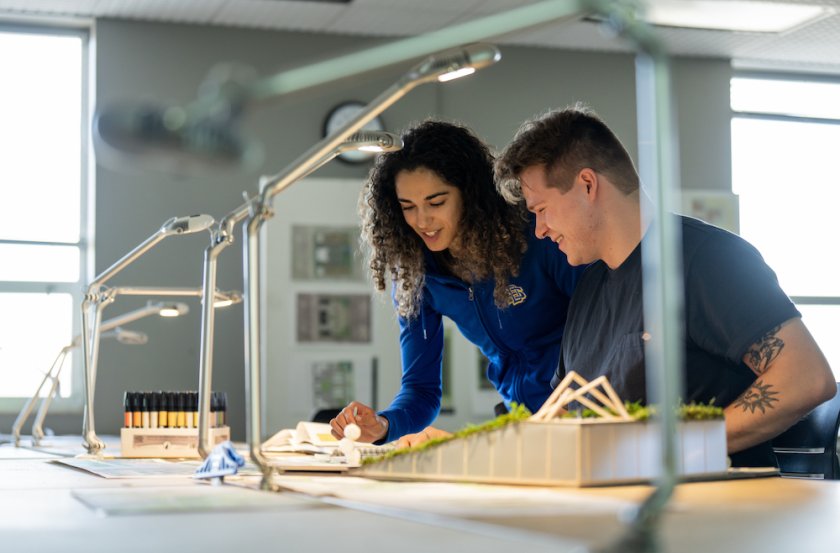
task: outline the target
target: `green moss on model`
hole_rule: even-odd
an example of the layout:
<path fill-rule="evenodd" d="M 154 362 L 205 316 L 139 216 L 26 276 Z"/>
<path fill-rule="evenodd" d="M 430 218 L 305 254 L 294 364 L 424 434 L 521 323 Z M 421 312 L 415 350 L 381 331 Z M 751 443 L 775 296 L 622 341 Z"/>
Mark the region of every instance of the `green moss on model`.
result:
<path fill-rule="evenodd" d="M 464 428 L 447 436 L 430 439 L 415 446 L 392 450 L 379 456 L 369 457 L 362 460 L 362 465 L 372 464 L 410 453 L 416 453 L 455 439 L 464 438 L 471 435 L 501 428 L 509 424 L 525 420 L 531 416 L 530 411 L 522 405 L 512 403 L 510 412 L 478 425 L 469 424 Z"/>
<path fill-rule="evenodd" d="M 714 399 L 708 404 L 699 404 L 693 401 L 689 404 L 680 404 L 677 415 L 679 419 L 684 421 L 711 420 L 723 418 L 723 408 L 714 405 Z M 637 421 L 642 421 L 647 420 L 656 413 L 655 407 L 642 405 L 641 402 L 625 402 L 625 408 L 630 416 Z M 566 413 L 562 418 L 597 418 L 600 416 L 591 409 L 581 409 L 583 410 Z M 612 412 L 612 410 L 606 409 L 607 411 Z"/>
<path fill-rule="evenodd" d="M 362 465 L 373 464 L 411 453 L 417 453 L 455 439 L 465 438 L 471 435 L 498 429 L 510 424 L 520 422 L 529 418 L 531 414 L 529 410 L 522 405 L 512 403 L 510 412 L 478 425 L 469 424 L 464 428 L 447 436 L 431 439 L 414 446 L 393 450 L 378 456 L 369 457 L 362 460 Z M 681 404 L 678 409 L 678 419 L 685 421 L 710 420 L 723 418 L 723 408 L 713 405 L 713 400 L 709 405 L 693 403 L 687 404 Z M 647 420 L 655 414 L 655 407 L 645 406 L 638 402 L 626 402 L 625 407 L 629 415 L 637 421 Z M 588 408 L 583 410 L 567 413 L 563 418 L 599 418 L 598 414 Z"/>

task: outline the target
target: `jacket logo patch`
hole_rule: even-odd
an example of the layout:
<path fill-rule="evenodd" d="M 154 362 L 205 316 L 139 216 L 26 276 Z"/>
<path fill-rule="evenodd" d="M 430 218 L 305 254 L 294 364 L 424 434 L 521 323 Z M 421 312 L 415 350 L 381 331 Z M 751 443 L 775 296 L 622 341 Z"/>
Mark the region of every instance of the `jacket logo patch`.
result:
<path fill-rule="evenodd" d="M 524 303 L 527 298 L 523 288 L 519 286 L 510 284 L 508 285 L 509 305 L 514 306 Z"/>

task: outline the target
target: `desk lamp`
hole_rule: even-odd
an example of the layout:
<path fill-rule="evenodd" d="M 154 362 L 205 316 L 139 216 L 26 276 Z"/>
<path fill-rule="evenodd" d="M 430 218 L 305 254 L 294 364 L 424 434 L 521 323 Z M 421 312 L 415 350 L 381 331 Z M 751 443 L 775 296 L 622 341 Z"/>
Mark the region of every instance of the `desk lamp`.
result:
<path fill-rule="evenodd" d="M 90 453 L 102 449 L 105 444 L 95 436 L 94 425 L 93 399 L 99 348 L 101 317 L 103 309 L 115 300 L 118 290 L 105 288 L 105 283 L 162 241 L 171 236 L 192 234 L 208 229 L 214 222 L 212 216 L 202 214 L 183 217 L 174 217 L 166 221 L 156 232 L 98 276 L 88 286 L 81 305 L 83 359 L 85 368 L 85 383 L 86 401 L 83 427 L 85 443 Z M 124 294 L 131 293 L 131 289 L 123 288 L 118 292 Z"/>
<path fill-rule="evenodd" d="M 214 307 L 203 302 L 201 322 L 201 348 L 199 374 L 199 433 L 198 452 L 205 459 L 212 449 L 209 427 L 210 400 L 212 389 L 213 348 L 215 313 Z M 217 260 L 222 251 L 234 241 L 233 227 L 245 219 L 254 208 L 255 198 L 252 198 L 223 217 L 211 232 L 211 241 L 204 254 L 203 289 L 207 294 L 216 288 Z M 382 131 L 361 131 L 351 136 L 338 145 L 307 171 L 306 175 L 310 174 L 343 152 L 354 150 L 377 152 L 395 151 L 402 148 L 402 139 L 394 134 Z M 219 307 L 218 301 L 215 307 Z"/>
<path fill-rule="evenodd" d="M 129 287 L 128 287 L 115 287 L 102 290 L 97 296 L 95 308 L 97 316 L 90 334 L 93 341 L 90 350 L 93 356 L 86 358 L 85 387 L 86 407 L 83 427 L 85 443 L 89 453 L 95 453 L 104 448 L 104 443 L 96 437 L 94 419 L 87 414 L 92 413 L 95 395 L 95 387 L 98 363 L 99 342 L 101 338 L 101 326 L 98 321 L 105 306 L 115 301 L 118 296 L 188 297 L 204 298 L 204 292 L 202 288 Z M 221 308 L 236 304 L 242 301 L 242 295 L 236 291 L 223 291 L 215 290 L 213 306 Z M 175 317 L 185 314 L 188 310 L 187 305 L 180 302 L 163 306 L 159 313 L 163 317 Z"/>
<path fill-rule="evenodd" d="M 245 358 L 247 390 L 248 416 L 247 432 L 251 459 L 263 472 L 262 486 L 268 488 L 271 468 L 261 450 L 261 384 L 264 373 L 262 357 L 260 306 L 261 306 L 259 274 L 260 230 L 263 224 L 273 216 L 271 206 L 274 196 L 315 169 L 351 135 L 418 85 L 431 82 L 445 82 L 493 64 L 500 59 L 500 51 L 493 45 L 475 44 L 444 52 L 426 59 L 417 64 L 340 128 L 314 145 L 278 174 L 260 178 L 260 194 L 253 202 L 249 217 L 244 224 L 245 242 L 243 252 L 245 311 L 246 354 Z"/>
<path fill-rule="evenodd" d="M 50 389 L 42 400 L 34 419 L 31 433 L 33 446 L 40 446 L 40 440 L 44 437 L 43 422 L 53 399 L 58 391 L 60 374 L 67 356 L 71 351 L 81 345 L 81 335 L 76 335 L 69 344 L 62 348 L 37 388 L 33 396 L 26 402 L 14 422 L 12 430 L 15 446 L 19 447 L 22 427 L 32 411 L 46 383 L 51 382 Z M 129 324 L 145 317 L 156 315 L 167 317 L 183 315 L 188 312 L 188 306 L 183 303 L 150 303 L 145 306 L 116 317 L 102 323 L 100 328 L 101 338 L 115 338 L 121 343 L 132 345 L 141 345 L 147 343 L 148 338 L 145 334 L 124 329 L 123 325 Z"/>

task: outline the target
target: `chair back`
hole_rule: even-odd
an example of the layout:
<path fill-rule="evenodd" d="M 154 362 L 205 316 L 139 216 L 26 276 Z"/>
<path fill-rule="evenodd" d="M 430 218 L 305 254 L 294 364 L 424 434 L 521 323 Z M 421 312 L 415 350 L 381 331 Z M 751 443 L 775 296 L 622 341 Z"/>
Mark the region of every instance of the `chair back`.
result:
<path fill-rule="evenodd" d="M 314 412 L 311 418 L 311 422 L 328 423 L 334 418 L 341 412 L 342 408 L 326 408 L 324 409 L 320 409 Z"/>
<path fill-rule="evenodd" d="M 840 479 L 840 466 L 837 453 L 838 429 L 840 429 L 840 383 L 838 383 L 838 391 L 832 399 L 818 406 L 805 417 L 790 428 L 772 440 L 772 446 L 779 465 L 781 476 L 785 477 L 815 479 Z"/>

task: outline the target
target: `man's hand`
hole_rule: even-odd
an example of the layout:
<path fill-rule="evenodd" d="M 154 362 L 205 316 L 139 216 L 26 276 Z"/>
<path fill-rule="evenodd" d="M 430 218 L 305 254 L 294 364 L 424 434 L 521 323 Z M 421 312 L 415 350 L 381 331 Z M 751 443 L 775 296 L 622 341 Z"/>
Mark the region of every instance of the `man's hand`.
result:
<path fill-rule="evenodd" d="M 377 415 L 373 409 L 368 406 L 358 402 L 354 401 L 347 406 L 334 418 L 330 421 L 331 431 L 332 435 L 338 439 L 344 438 L 344 429 L 348 424 L 353 423 L 357 425 L 361 431 L 361 434 L 357 441 L 367 443 L 373 443 L 381 439 L 388 434 L 388 420 L 384 417 Z"/>
<path fill-rule="evenodd" d="M 398 439 L 396 446 L 398 448 L 402 448 L 414 446 L 422 443 L 431 439 L 444 437 L 452 435 L 448 432 L 430 426 L 418 433 L 412 434 L 408 434 Z"/>

